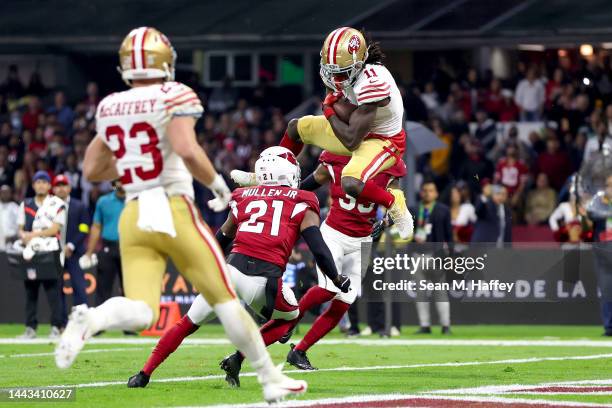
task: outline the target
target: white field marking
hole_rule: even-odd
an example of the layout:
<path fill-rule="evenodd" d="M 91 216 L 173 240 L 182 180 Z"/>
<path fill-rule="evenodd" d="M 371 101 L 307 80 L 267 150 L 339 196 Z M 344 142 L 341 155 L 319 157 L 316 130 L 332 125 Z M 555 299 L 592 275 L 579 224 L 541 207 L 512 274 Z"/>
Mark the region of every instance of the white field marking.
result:
<path fill-rule="evenodd" d="M 504 364 L 516 364 L 531 363 L 547 361 L 590 360 L 606 359 L 612 358 L 612 354 L 599 354 L 595 355 L 574 356 L 529 358 L 486 361 L 453 362 L 441 363 L 429 363 L 405 365 L 372 366 L 356 367 L 340 367 L 319 369 L 315 371 L 293 370 L 284 371 L 284 373 L 294 373 L 305 374 L 319 372 L 342 372 L 361 371 L 384 370 L 421 368 L 442 367 L 457 367 L 487 365 Z M 158 379 L 154 379 L 153 382 L 167 383 L 176 382 L 202 381 L 216 379 L 223 379 L 226 375 L 209 375 L 207 376 L 178 377 Z M 104 382 L 99 382 L 76 384 L 48 385 L 48 387 L 62 388 L 69 387 L 83 388 L 102 387 L 114 385 L 125 385 L 125 381 L 108 381 Z M 240 375 L 243 377 L 249 377 L 257 375 L 253 372 L 248 372 Z"/>
<path fill-rule="evenodd" d="M 349 404 L 384 401 L 399 401 L 407 399 L 438 400 L 449 400 L 465 402 L 489 402 L 499 404 L 515 404 L 542 405 L 554 407 L 564 406 L 573 407 L 612 407 L 612 404 L 589 403 L 585 402 L 532 399 L 507 398 L 499 397 L 463 397 L 431 395 L 395 394 L 383 394 L 381 395 L 365 395 L 340 398 L 331 398 L 311 400 L 292 400 L 284 401 L 273 406 L 276 407 L 308 407 L 318 404 Z M 248 408 L 267 407 L 266 403 L 260 402 L 259 403 L 210 405 L 199 407 L 220 408 Z M 180 408 L 196 408 L 194 406 Z"/>
<path fill-rule="evenodd" d="M 135 338 L 94 338 L 87 340 L 87 344 L 114 345 L 155 345 L 160 339 L 156 337 L 139 337 Z M 59 341 L 54 339 L 53 340 L 41 338 L 32 339 L 0 338 L 0 345 L 51 345 L 56 343 Z M 185 339 L 182 344 L 199 345 L 230 345 L 231 343 L 226 338 L 206 338 L 204 339 Z"/>
<path fill-rule="evenodd" d="M 567 395 L 582 396 L 586 395 L 599 396 L 603 396 L 612 395 L 612 391 L 586 391 L 582 392 L 578 391 L 566 391 L 544 392 L 533 392 L 529 391 L 523 392 L 518 392 L 516 391 L 512 393 L 515 395 L 537 395 L 541 396 L 546 395 Z"/>
<path fill-rule="evenodd" d="M 593 380 L 584 380 L 574 381 L 558 382 L 544 383 L 543 386 L 554 386 L 577 385 L 612 385 L 612 379 L 597 379 Z"/>
<path fill-rule="evenodd" d="M 612 348 L 612 340 L 593 340 L 587 339 L 565 340 L 499 340 L 477 339 L 439 339 L 422 340 L 400 339 L 323 339 L 316 344 L 321 345 L 351 345 L 384 347 L 395 346 L 470 346 L 499 347 L 591 347 Z M 158 343 L 158 338 L 96 338 L 88 340 L 87 344 L 118 344 L 122 345 L 135 344 L 154 344 Z M 57 341 L 46 339 L 34 339 L 0 338 L 0 345 L 28 345 L 51 344 Z M 229 339 L 221 338 L 189 338 L 184 340 L 182 344 L 201 345 L 230 345 Z M 297 337 L 294 341 L 300 341 Z"/>
<path fill-rule="evenodd" d="M 509 392 L 516 392 L 516 390 L 528 390 L 540 388 L 559 386 L 582 386 L 597 385 L 599 386 L 612 385 L 612 379 L 601 379 L 597 380 L 589 380 L 571 381 L 531 384 L 527 385 L 523 384 L 494 385 L 468 388 L 446 389 L 431 391 L 427 391 L 427 393 L 436 394 L 482 395 L 497 394 Z M 527 394 L 530 392 L 520 393 L 523 394 Z M 603 393 L 597 393 L 597 395 L 601 395 Z M 554 393 L 545 393 L 549 395 Z M 537 394 L 542 395 L 542 393 Z"/>
<path fill-rule="evenodd" d="M 99 353 L 132 351 L 137 351 L 150 350 L 150 347 L 132 347 L 130 348 L 117 348 L 95 349 L 87 349 L 80 352 L 82 353 Z M 35 357 L 48 356 L 52 356 L 55 354 L 52 352 L 43 352 L 41 353 L 32 353 L 10 354 L 1 354 L 0 358 L 20 358 Z M 193 347 L 197 345 L 184 345 L 181 347 Z"/>

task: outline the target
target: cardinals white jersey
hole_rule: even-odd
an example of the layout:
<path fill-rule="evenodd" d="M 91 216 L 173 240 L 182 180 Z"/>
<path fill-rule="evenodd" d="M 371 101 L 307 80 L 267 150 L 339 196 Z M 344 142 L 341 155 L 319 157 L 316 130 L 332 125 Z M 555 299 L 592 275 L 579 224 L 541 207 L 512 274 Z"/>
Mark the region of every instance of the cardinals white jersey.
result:
<path fill-rule="evenodd" d="M 173 151 L 167 133 L 167 127 L 173 116 L 187 116 L 200 117 L 204 109 L 196 93 L 186 85 L 176 82 L 166 83 L 134 88 L 121 92 L 111 94 L 102 100 L 98 106 L 96 114 L 97 134 L 113 152 L 117 160 L 117 166 L 128 200 L 137 196 L 141 192 L 148 189 L 163 186 L 168 195 L 185 195 L 193 197 L 192 177 L 181 158 Z"/>
<path fill-rule="evenodd" d="M 377 109 L 375 119 L 370 129 L 370 133 L 380 136 L 389 137 L 394 136 L 401 132 L 404 111 L 402 97 L 393 77 L 386 67 L 382 65 L 372 64 L 367 64 L 358 77 L 353 87 L 345 90 L 344 93 L 351 103 L 358 105 L 377 102 L 390 97 L 390 102 L 386 105 Z"/>

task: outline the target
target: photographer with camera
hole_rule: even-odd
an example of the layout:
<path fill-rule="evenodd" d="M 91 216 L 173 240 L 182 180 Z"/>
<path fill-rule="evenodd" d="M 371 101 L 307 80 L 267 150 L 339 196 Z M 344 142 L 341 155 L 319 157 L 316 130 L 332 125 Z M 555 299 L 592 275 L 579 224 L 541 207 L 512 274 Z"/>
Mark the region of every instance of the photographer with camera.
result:
<path fill-rule="evenodd" d="M 20 206 L 18 216 L 19 234 L 20 242 L 23 247 L 23 259 L 32 265 L 26 265 L 26 271 L 24 283 L 26 294 L 26 330 L 22 338 L 36 338 L 37 320 L 37 308 L 39 288 L 42 284 L 45 291 L 51 311 L 51 331 L 49 337 L 54 338 L 59 337 L 62 320 L 60 289 L 60 278 L 62 267 L 60 257 L 61 249 L 60 236 L 62 228 L 66 221 L 66 209 L 64 201 L 57 197 L 49 194 L 51 187 L 51 180 L 47 172 L 39 171 L 34 174 L 32 181 L 32 186 L 35 192 L 35 197 L 26 199 Z"/>

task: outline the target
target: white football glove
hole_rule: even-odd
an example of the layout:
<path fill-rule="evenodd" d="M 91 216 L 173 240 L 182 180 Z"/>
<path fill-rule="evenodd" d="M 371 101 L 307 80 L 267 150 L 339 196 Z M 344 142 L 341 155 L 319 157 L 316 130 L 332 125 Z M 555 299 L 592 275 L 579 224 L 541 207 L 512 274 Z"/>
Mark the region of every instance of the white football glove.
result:
<path fill-rule="evenodd" d="M 217 174 L 211 184 L 207 186 L 212 192 L 215 197 L 214 199 L 208 201 L 208 207 L 212 210 L 216 212 L 220 212 L 226 209 L 231 199 L 231 192 L 228 187 L 225 181 L 221 175 Z"/>
<path fill-rule="evenodd" d="M 24 260 L 29 261 L 33 258 L 35 254 L 35 250 L 32 248 L 33 247 L 29 245 L 25 247 L 22 253 L 22 256 Z"/>
<path fill-rule="evenodd" d="M 89 269 L 95 267 L 98 263 L 98 259 L 96 254 L 95 253 L 90 256 L 86 254 L 80 257 L 78 262 L 81 269 L 84 270 Z"/>
<path fill-rule="evenodd" d="M 238 170 L 231 170 L 230 175 L 231 179 L 237 184 L 243 187 L 255 186 L 257 183 L 256 174 L 253 172 L 249 172 Z"/>

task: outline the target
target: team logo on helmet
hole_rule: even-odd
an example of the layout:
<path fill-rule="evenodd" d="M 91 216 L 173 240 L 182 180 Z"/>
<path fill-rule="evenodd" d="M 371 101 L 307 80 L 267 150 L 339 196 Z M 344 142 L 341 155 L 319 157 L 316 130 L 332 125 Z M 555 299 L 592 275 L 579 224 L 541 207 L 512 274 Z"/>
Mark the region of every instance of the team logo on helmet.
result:
<path fill-rule="evenodd" d="M 162 33 L 160 33 L 160 38 L 163 43 L 168 46 L 171 47 L 171 44 L 168 38 Z"/>
<path fill-rule="evenodd" d="M 295 165 L 299 165 L 298 164 L 297 160 L 294 154 L 290 152 L 286 152 L 288 153 L 279 154 L 278 156 L 283 158 L 287 160 L 291 163 Z"/>
<path fill-rule="evenodd" d="M 349 40 L 348 45 L 348 52 L 352 54 L 358 51 L 361 45 L 361 41 L 357 35 L 353 35 Z"/>

